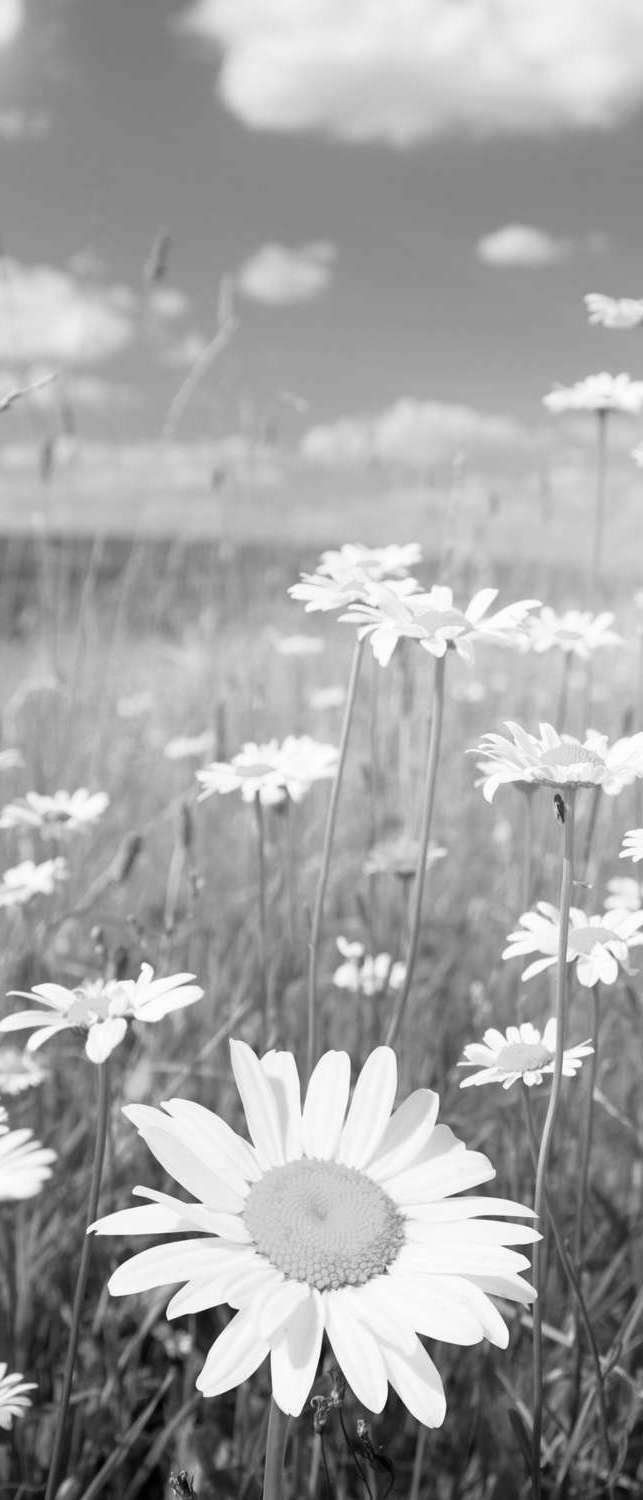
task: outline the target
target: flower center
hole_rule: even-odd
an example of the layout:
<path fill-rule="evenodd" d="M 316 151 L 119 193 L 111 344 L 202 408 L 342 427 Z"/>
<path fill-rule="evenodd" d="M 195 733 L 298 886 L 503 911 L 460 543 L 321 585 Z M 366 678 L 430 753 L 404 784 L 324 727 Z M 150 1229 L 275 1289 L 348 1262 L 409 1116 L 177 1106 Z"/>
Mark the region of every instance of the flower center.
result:
<path fill-rule="evenodd" d="M 605 927 L 594 925 L 586 928 L 570 930 L 568 944 L 572 953 L 583 955 L 591 953 L 595 946 L 610 943 L 619 943 L 620 939 L 617 934 Z"/>
<path fill-rule="evenodd" d="M 377 1184 L 356 1169 L 317 1159 L 304 1159 L 273 1168 L 251 1187 L 242 1216 L 258 1250 L 289 1278 L 305 1282 L 321 1291 L 346 1285 L 361 1285 L 384 1271 L 396 1257 L 404 1241 L 403 1220 L 392 1200 Z"/>
<path fill-rule="evenodd" d="M 542 778 L 554 785 L 576 784 L 594 785 L 605 770 L 605 760 L 592 750 L 578 743 L 558 745 L 554 750 L 548 749 L 541 752 L 539 773 Z"/>
<path fill-rule="evenodd" d="M 529 1043 L 518 1042 L 506 1044 L 500 1051 L 495 1065 L 509 1072 L 522 1072 L 536 1071 L 551 1061 L 551 1054 L 548 1048 L 542 1043 Z"/>

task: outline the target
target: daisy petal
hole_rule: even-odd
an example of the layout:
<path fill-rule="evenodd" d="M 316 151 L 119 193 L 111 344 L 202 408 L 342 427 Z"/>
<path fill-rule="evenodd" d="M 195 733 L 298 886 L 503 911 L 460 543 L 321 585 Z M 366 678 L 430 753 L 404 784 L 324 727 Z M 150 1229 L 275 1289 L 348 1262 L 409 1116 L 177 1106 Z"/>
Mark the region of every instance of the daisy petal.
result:
<path fill-rule="evenodd" d="M 285 1160 L 298 1160 L 303 1153 L 302 1136 L 301 1087 L 296 1061 L 292 1053 L 272 1049 L 261 1058 L 261 1066 L 269 1081 L 275 1099 L 282 1135 Z"/>
<path fill-rule="evenodd" d="M 391 1346 L 381 1346 L 389 1381 L 397 1391 L 406 1407 L 417 1420 L 428 1427 L 434 1428 L 442 1425 L 446 1412 L 446 1402 L 441 1379 L 434 1364 L 418 1339 L 412 1354 L 408 1355 Z"/>
<path fill-rule="evenodd" d="M 368 1175 L 381 1182 L 404 1171 L 411 1166 L 427 1144 L 434 1128 L 439 1106 L 439 1096 L 429 1089 L 420 1089 L 413 1092 L 398 1108 L 389 1121 L 374 1154 L 367 1167 Z"/>
<path fill-rule="evenodd" d="M 199 1271 L 204 1277 L 209 1270 L 214 1274 L 218 1261 L 218 1255 L 222 1253 L 215 1242 L 198 1239 L 172 1242 L 141 1251 L 117 1268 L 108 1282 L 110 1293 L 117 1296 L 143 1291 L 174 1282 L 183 1282 Z"/>
<path fill-rule="evenodd" d="M 327 1051 L 320 1059 L 313 1071 L 306 1094 L 302 1120 L 302 1136 L 305 1155 L 328 1160 L 334 1155 L 342 1129 L 347 1108 L 350 1085 L 350 1059 L 345 1051 Z"/>
<path fill-rule="evenodd" d="M 87 1056 L 93 1063 L 98 1064 L 104 1063 L 118 1044 L 122 1041 L 127 1031 L 127 1020 L 123 1017 L 114 1017 L 93 1024 L 89 1029 L 86 1042 L 85 1051 Z"/>
<path fill-rule="evenodd" d="M 281 1334 L 273 1345 L 271 1353 L 271 1378 L 274 1399 L 282 1411 L 295 1417 L 300 1414 L 315 1379 L 319 1362 L 324 1325 L 323 1304 L 319 1292 L 313 1289 L 308 1295 L 294 1310 Z"/>
<path fill-rule="evenodd" d="M 380 1347 L 373 1334 L 363 1322 L 353 1314 L 349 1297 L 343 1294 L 348 1288 L 325 1294 L 325 1318 L 327 1334 L 338 1363 L 356 1398 L 372 1412 L 381 1412 L 385 1404 L 388 1393 L 386 1368 Z"/>
<path fill-rule="evenodd" d="M 376 1150 L 389 1122 L 397 1088 L 397 1059 L 392 1047 L 380 1046 L 371 1053 L 365 1062 L 357 1079 L 352 1099 L 335 1159 L 349 1167 L 360 1168 L 367 1162 Z"/>
<path fill-rule="evenodd" d="M 257 1335 L 256 1307 L 251 1303 L 248 1307 L 237 1313 L 212 1345 L 195 1385 L 205 1397 L 219 1395 L 241 1384 L 250 1377 L 263 1362 L 269 1351 L 269 1344 Z"/>
<path fill-rule="evenodd" d="M 160 1112 L 142 1104 L 123 1107 L 123 1113 L 135 1126 L 161 1165 L 185 1190 L 212 1207 L 226 1212 L 237 1213 L 243 1209 L 244 1199 L 234 1191 L 222 1175 L 217 1175 L 202 1158 L 186 1144 L 173 1120 Z"/>
<path fill-rule="evenodd" d="M 284 1164 L 285 1159 L 282 1133 L 274 1093 L 257 1057 L 248 1044 L 238 1040 L 230 1040 L 231 1066 L 244 1110 L 249 1131 L 260 1165 L 265 1168 Z"/>

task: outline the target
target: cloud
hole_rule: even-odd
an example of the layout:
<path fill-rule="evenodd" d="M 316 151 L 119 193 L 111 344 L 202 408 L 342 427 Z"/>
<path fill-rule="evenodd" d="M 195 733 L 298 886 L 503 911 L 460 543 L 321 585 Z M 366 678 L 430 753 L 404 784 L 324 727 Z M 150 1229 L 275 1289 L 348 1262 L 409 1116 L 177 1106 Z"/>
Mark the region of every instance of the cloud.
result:
<path fill-rule="evenodd" d="M 224 53 L 218 85 L 227 107 L 253 128 L 291 131 L 312 130 L 350 141 L 382 140 L 399 147 L 449 132 L 488 136 L 498 132 L 550 133 L 571 128 L 609 128 L 630 115 L 643 101 L 643 5 L 637 0 L 484 0 L 399 0 L 396 5 L 381 0 L 317 0 L 311 5 L 298 0 L 199 0 L 174 28 L 210 38 Z"/>
<path fill-rule="evenodd" d="M 271 305 L 284 305 L 311 300 L 325 291 L 330 283 L 335 255 L 335 247 L 325 240 L 290 248 L 276 243 L 264 245 L 244 263 L 237 274 L 237 287 L 245 297 Z"/>
<path fill-rule="evenodd" d="M 541 268 L 554 265 L 568 258 L 573 248 L 571 240 L 559 238 L 535 227 L 521 224 L 509 224 L 481 238 L 476 245 L 477 258 L 484 264 L 495 267 L 512 267 L 524 269 Z"/>
<path fill-rule="evenodd" d="M 49 360 L 64 364 L 85 364 L 107 359 L 129 343 L 133 335 L 134 296 L 128 288 L 81 284 L 68 273 L 46 266 L 27 266 L 5 260 L 6 274 L 0 286 L 0 360 L 10 363 Z"/>
<path fill-rule="evenodd" d="M 441 464 L 462 456 L 473 457 L 478 462 L 515 453 L 522 458 L 533 448 L 534 438 L 523 426 L 507 417 L 483 413 L 467 406 L 437 401 L 420 401 L 404 397 L 378 414 L 343 418 L 330 424 L 312 427 L 301 438 L 300 455 L 309 462 L 323 466 L 356 467 L 375 462 L 392 464 L 414 469 Z"/>
<path fill-rule="evenodd" d="M 23 0 L 0 0 L 0 46 L 10 45 L 20 32 L 23 26 L 25 13 Z"/>

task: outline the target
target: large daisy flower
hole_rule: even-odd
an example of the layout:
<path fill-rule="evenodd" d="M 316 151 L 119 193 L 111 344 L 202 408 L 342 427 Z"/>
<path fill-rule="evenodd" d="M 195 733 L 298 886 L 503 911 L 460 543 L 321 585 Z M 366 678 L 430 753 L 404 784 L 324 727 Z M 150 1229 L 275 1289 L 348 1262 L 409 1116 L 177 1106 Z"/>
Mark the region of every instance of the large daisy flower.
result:
<path fill-rule="evenodd" d="M 543 403 L 553 414 L 561 414 L 570 411 L 582 411 L 599 412 L 616 411 L 627 414 L 637 415 L 643 407 L 643 381 L 633 381 L 625 372 L 614 376 L 606 372 L 589 376 L 570 387 L 558 387 L 543 398 Z"/>
<path fill-rule="evenodd" d="M 495 1172 L 485 1155 L 467 1149 L 446 1126 L 436 1125 L 439 1097 L 425 1088 L 414 1092 L 391 1114 L 397 1087 L 397 1061 L 391 1048 L 377 1047 L 362 1067 L 349 1107 L 350 1059 L 344 1051 L 326 1052 L 313 1071 L 302 1110 L 299 1077 L 292 1053 L 270 1051 L 260 1060 L 245 1042 L 231 1041 L 232 1068 L 245 1111 L 252 1146 L 204 1106 L 174 1098 L 158 1109 L 131 1105 L 124 1110 L 159 1161 L 193 1199 L 189 1203 L 145 1187 L 133 1190 L 148 1204 L 107 1216 L 92 1226 L 100 1234 L 188 1233 L 189 1237 L 144 1250 L 116 1269 L 108 1285 L 113 1295 L 141 1292 L 170 1282 L 183 1284 L 166 1309 L 170 1318 L 229 1302 L 238 1311 L 211 1347 L 196 1385 L 205 1396 L 217 1396 L 246 1380 L 270 1354 L 273 1397 L 284 1413 L 299 1415 L 315 1381 L 324 1331 L 355 1397 L 373 1413 L 383 1410 L 390 1381 L 414 1417 L 430 1427 L 443 1423 L 446 1400 L 440 1376 L 417 1334 L 466 1345 L 486 1338 L 506 1348 L 509 1332 L 491 1297 L 497 1296 L 527 1304 L 535 1292 L 519 1275 L 530 1263 L 510 1246 L 530 1243 L 539 1237 L 534 1228 L 502 1223 L 494 1214 L 533 1217 L 530 1208 L 484 1196 L 457 1198 L 456 1193 L 490 1180 Z"/>
<path fill-rule="evenodd" d="M 506 784 L 539 785 L 562 788 L 600 786 L 607 795 L 615 795 L 643 774 L 643 733 L 620 739 L 610 746 L 606 736 L 590 730 L 584 742 L 568 734 L 560 734 L 548 723 L 540 723 L 538 736 L 529 733 L 516 723 L 505 721 L 512 738 L 494 733 L 485 735 L 472 753 L 480 754 L 485 758 L 476 764 L 482 775 L 475 785 L 482 786 L 485 799 L 491 803 L 499 787 Z"/>
<path fill-rule="evenodd" d="M 128 1021 L 157 1022 L 171 1012 L 189 1006 L 202 998 L 204 991 L 199 985 L 190 983 L 196 976 L 182 973 L 155 980 L 152 966 L 143 963 L 137 980 L 87 980 L 73 990 L 51 982 L 39 985 L 29 992 L 10 992 L 15 995 L 38 1002 L 42 1009 L 19 1012 L 0 1020 L 0 1033 L 31 1029 L 33 1033 L 26 1046 L 32 1052 L 53 1036 L 69 1029 L 78 1028 L 87 1033 L 85 1050 L 89 1059 L 96 1064 L 104 1062 L 126 1035 Z"/>
<path fill-rule="evenodd" d="M 548 1021 L 542 1034 L 531 1022 L 508 1027 L 504 1034 L 494 1027 L 484 1032 L 482 1044 L 470 1044 L 464 1047 L 464 1056 L 457 1066 L 473 1066 L 480 1070 L 462 1080 L 460 1088 L 500 1082 L 505 1090 L 520 1080 L 528 1087 L 542 1084 L 545 1074 L 553 1074 L 556 1046 L 557 1024 L 554 1017 Z M 588 1041 L 564 1050 L 562 1070 L 564 1076 L 573 1077 L 582 1065 L 582 1060 L 595 1050 Z"/>
<path fill-rule="evenodd" d="M 499 592 L 494 589 L 483 589 L 476 594 L 464 611 L 454 606 L 452 589 L 436 585 L 427 593 L 410 592 L 404 595 L 388 583 L 373 583 L 365 602 L 353 603 L 340 619 L 344 622 L 358 625 L 358 638 L 370 637 L 374 657 L 383 667 L 388 664 L 399 641 L 403 639 L 415 639 L 422 648 L 435 657 L 443 657 L 451 647 L 466 659 L 471 661 L 473 640 L 482 638 L 502 644 L 514 644 L 521 639 L 529 611 L 539 606 L 539 600 L 518 601 L 489 617 L 488 610 Z"/>
<path fill-rule="evenodd" d="M 105 792 L 90 793 L 86 788 L 80 788 L 71 794 L 65 790 L 58 790 L 52 795 L 40 794 L 34 791 L 28 791 L 24 797 L 6 805 L 0 816 L 0 829 L 29 829 L 40 832 L 45 837 L 82 831 L 95 824 L 109 805 L 109 798 Z"/>
<path fill-rule="evenodd" d="M 22 1373 L 7 1374 L 8 1366 L 3 1361 L 0 1365 L 0 1429 L 7 1431 L 11 1429 L 14 1418 L 21 1418 L 32 1403 L 26 1393 L 37 1388 L 35 1383 L 24 1383 Z"/>
<path fill-rule="evenodd" d="M 643 944 L 643 910 L 634 911 L 609 909 L 602 915 L 589 916 L 581 909 L 571 908 L 566 957 L 568 963 L 575 963 L 578 982 L 588 988 L 600 982 L 611 986 L 618 979 L 620 967 L 631 974 L 628 962 L 629 950 Z M 517 929 L 508 935 L 508 944 L 501 957 L 507 959 L 534 953 L 541 955 L 525 969 L 520 978 L 525 981 L 557 964 L 560 928 L 558 908 L 542 900 L 534 910 L 521 915 Z"/>
<path fill-rule="evenodd" d="M 56 1154 L 53 1150 L 43 1147 L 28 1128 L 10 1130 L 4 1122 L 4 1116 L 0 1126 L 0 1203 L 7 1201 L 17 1201 L 33 1197 L 38 1193 L 47 1179 L 51 1176 L 52 1164 L 56 1159 Z"/>
<path fill-rule="evenodd" d="M 643 860 L 643 829 L 633 829 L 626 832 L 623 839 L 623 846 L 619 856 L 621 858 L 626 858 L 635 863 Z"/>
<path fill-rule="evenodd" d="M 614 613 L 606 612 L 594 616 L 588 612 L 572 610 L 559 614 L 548 606 L 544 606 L 538 616 L 533 616 L 529 621 L 529 646 L 535 652 L 541 654 L 555 647 L 564 653 L 587 661 L 597 649 L 622 643 L 622 638 L 612 628 L 614 621 Z"/>

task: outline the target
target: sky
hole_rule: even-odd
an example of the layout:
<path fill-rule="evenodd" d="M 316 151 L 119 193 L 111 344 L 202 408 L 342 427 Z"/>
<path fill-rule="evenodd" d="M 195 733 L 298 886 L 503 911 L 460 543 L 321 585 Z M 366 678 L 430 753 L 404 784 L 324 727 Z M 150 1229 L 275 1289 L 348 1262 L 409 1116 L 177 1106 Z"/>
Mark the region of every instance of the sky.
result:
<path fill-rule="evenodd" d="M 370 452 L 412 469 L 470 454 L 479 462 L 538 455 L 562 440 L 541 402 L 550 387 L 605 369 L 643 375 L 643 331 L 617 333 L 588 325 L 584 293 L 643 296 L 643 6 L 635 0 L 411 0 L 251 0 L 0 0 L 0 396 L 54 374 L 58 378 L 2 413 L 5 472 L 17 469 L 33 435 L 55 421 L 103 455 L 110 444 L 124 453 L 166 439 L 183 446 L 220 443 L 228 456 L 264 436 L 313 465 L 351 467 Z M 219 328 L 221 346 L 207 367 L 207 348 Z M 620 441 L 641 440 L 643 417 Z M 206 369 L 182 391 L 199 357 Z"/>

